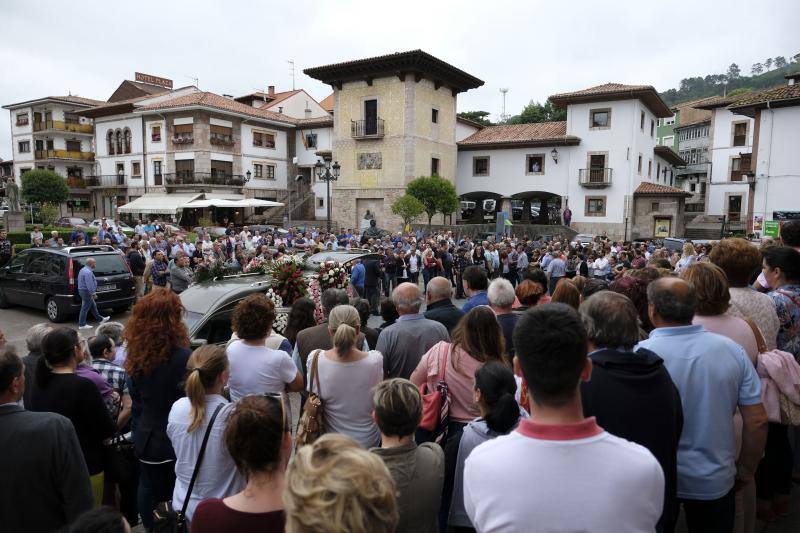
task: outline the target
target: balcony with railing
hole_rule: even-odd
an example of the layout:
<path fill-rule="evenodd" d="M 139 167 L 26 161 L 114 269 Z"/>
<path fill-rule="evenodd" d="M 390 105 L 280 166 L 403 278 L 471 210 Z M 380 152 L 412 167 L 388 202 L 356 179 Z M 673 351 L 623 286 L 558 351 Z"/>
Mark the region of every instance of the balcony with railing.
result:
<path fill-rule="evenodd" d="M 581 186 L 588 188 L 603 188 L 610 187 L 612 183 L 613 168 L 586 168 L 584 169 L 579 169 L 579 182 Z"/>
<path fill-rule="evenodd" d="M 179 171 L 174 173 L 167 173 L 163 174 L 164 185 L 171 188 L 195 188 L 205 186 L 241 188 L 249 180 L 243 175 L 230 174 L 215 172 Z"/>
<path fill-rule="evenodd" d="M 84 124 L 49 120 L 51 121 L 46 121 L 34 122 L 33 127 L 33 132 L 47 132 L 51 131 L 60 132 L 64 132 L 93 135 L 94 131 L 94 126 L 91 124 Z"/>
<path fill-rule="evenodd" d="M 55 159 L 60 160 L 83 161 L 93 161 L 95 156 L 95 152 L 89 152 L 66 150 L 35 150 L 35 159 L 40 160 L 50 160 Z"/>
<path fill-rule="evenodd" d="M 127 176 L 124 174 L 112 174 L 110 175 L 100 175 L 90 176 L 86 178 L 86 185 L 89 187 L 122 187 L 126 186 L 127 180 Z"/>
<path fill-rule="evenodd" d="M 374 119 L 358 120 L 351 120 L 351 136 L 355 139 L 369 139 L 382 138 L 384 135 L 384 120 L 379 118 Z"/>

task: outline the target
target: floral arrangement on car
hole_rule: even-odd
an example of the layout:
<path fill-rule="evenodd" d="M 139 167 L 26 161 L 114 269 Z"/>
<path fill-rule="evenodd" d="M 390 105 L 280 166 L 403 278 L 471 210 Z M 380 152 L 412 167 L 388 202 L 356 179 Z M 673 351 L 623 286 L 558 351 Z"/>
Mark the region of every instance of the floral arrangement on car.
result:
<path fill-rule="evenodd" d="M 272 328 L 276 333 L 283 334 L 288 323 L 288 313 L 278 313 L 274 322 Z"/>
<path fill-rule="evenodd" d="M 324 320 L 321 303 L 321 296 L 323 291 L 329 288 L 347 289 L 349 297 L 352 297 L 348 271 L 346 267 L 340 263 L 332 261 L 322 264 L 317 275 L 311 279 L 309 286 L 310 297 L 315 305 L 315 317 L 318 324 L 322 323 Z"/>
<path fill-rule="evenodd" d="M 244 266 L 243 271 L 245 273 L 265 273 L 267 269 L 271 264 L 271 260 L 261 257 L 257 256 L 252 259 Z"/>
<path fill-rule="evenodd" d="M 291 261 L 279 261 L 274 261 L 268 273 L 272 276 L 272 288 L 277 295 L 281 297 L 282 301 L 285 306 L 291 306 L 295 299 L 308 295 L 308 287 L 306 279 L 302 276 L 302 262 Z"/>
<path fill-rule="evenodd" d="M 194 283 L 201 283 L 210 280 L 222 279 L 225 276 L 235 274 L 237 270 L 226 265 L 223 261 L 214 260 L 207 263 L 201 263 L 197 268 L 195 272 L 194 279 Z"/>

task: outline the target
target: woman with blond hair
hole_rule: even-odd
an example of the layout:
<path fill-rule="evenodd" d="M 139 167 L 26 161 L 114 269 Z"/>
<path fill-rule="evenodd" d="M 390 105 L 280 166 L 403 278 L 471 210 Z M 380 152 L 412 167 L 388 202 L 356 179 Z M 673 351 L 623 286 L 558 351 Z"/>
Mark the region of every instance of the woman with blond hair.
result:
<path fill-rule="evenodd" d="M 288 468 L 283 496 L 286 509 L 287 525 L 286 531 L 290 533 L 394 533 L 398 521 L 398 514 L 395 496 L 395 485 L 387 468 L 378 456 L 363 449 L 354 441 L 342 435 L 323 435 L 313 444 L 300 448 Z"/>
<path fill-rule="evenodd" d="M 134 448 L 140 463 L 139 496 L 139 512 L 146 529 L 153 530 L 153 511 L 158 503 L 172 499 L 175 480 L 175 454 L 167 434 L 168 416 L 173 404 L 184 395 L 182 386 L 186 373 L 188 359 L 191 354 L 186 326 L 182 320 L 184 309 L 177 294 L 167 289 L 158 287 L 137 302 L 125 327 L 124 336 L 128 343 L 125 367 L 129 376 L 129 387 L 132 400 L 132 420 Z"/>
<path fill-rule="evenodd" d="M 172 498 L 173 507 L 178 510 L 183 506 L 201 446 L 210 422 L 214 418 L 199 472 L 192 490 L 186 512 L 187 519 L 191 521 L 196 506 L 204 499 L 214 497 L 224 497 L 235 493 L 244 486 L 244 481 L 236 472 L 234 462 L 224 445 L 223 434 L 231 405 L 222 395 L 222 391 L 227 382 L 229 373 L 228 360 L 223 346 L 205 345 L 194 351 L 190 357 L 187 366 L 188 373 L 184 389 L 187 396 L 175 401 L 169 414 L 167 432 L 176 455 L 175 471 L 176 480 Z"/>
<path fill-rule="evenodd" d="M 371 391 L 383 378 L 383 357 L 380 352 L 374 350 L 367 352 L 360 350 L 356 343 L 360 330 L 360 315 L 354 307 L 349 305 L 339 305 L 332 309 L 328 318 L 328 329 L 333 342 L 333 348 L 326 350 L 317 350 L 309 354 L 307 382 L 309 391 L 319 394 L 325 407 L 325 430 L 349 436 L 365 448 L 378 446 L 380 442 L 380 432 L 372 417 L 374 406 Z"/>
<path fill-rule="evenodd" d="M 681 258 L 676 263 L 674 268 L 676 272 L 680 273 L 684 270 L 689 266 L 697 262 L 697 254 L 693 245 L 691 242 L 685 242 L 683 246 Z"/>

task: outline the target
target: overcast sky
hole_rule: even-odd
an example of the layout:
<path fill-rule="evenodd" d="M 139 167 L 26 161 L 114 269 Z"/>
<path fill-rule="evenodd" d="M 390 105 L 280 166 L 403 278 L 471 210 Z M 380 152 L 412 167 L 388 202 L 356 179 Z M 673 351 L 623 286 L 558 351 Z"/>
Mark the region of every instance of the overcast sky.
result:
<path fill-rule="evenodd" d="M 723 72 L 735 61 L 747 75 L 752 63 L 782 54 L 788 58 L 800 51 L 800 2 L 793 0 L 677 0 L 653 2 L 637 0 L 529 0 L 455 1 L 435 0 L 394 2 L 341 0 L 323 2 L 175 0 L 119 2 L 109 0 L 70 2 L 43 0 L 1 0 L 2 39 L 0 43 L 0 105 L 51 95 L 71 94 L 106 100 L 123 79 L 132 79 L 135 70 L 172 79 L 177 87 L 193 84 L 198 77 L 200 89 L 237 96 L 273 84 L 278 91 L 291 89 L 290 58 L 296 63 L 296 84 L 319 100 L 330 94 L 330 88 L 301 74 L 304 68 L 405 50 L 420 48 L 486 81 L 483 87 L 458 96 L 458 110 L 488 110 L 496 118 L 502 107 L 501 87 L 508 87 L 507 112 L 515 115 L 530 99 L 544 101 L 548 95 L 609 82 L 651 84 L 661 91 L 677 86 L 681 78 Z M 0 158 L 11 158 L 9 111 L 0 109 Z"/>

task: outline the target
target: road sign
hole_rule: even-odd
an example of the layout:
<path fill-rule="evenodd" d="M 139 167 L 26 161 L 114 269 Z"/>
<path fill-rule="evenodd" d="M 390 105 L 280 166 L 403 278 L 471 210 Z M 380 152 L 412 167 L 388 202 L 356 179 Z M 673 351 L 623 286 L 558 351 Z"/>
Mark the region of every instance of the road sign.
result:
<path fill-rule="evenodd" d="M 780 229 L 780 223 L 777 221 L 764 221 L 764 231 L 763 235 L 768 237 L 772 237 L 777 239 L 779 237 Z"/>

